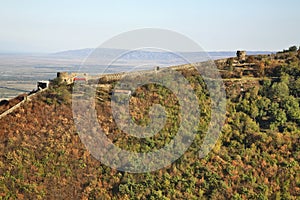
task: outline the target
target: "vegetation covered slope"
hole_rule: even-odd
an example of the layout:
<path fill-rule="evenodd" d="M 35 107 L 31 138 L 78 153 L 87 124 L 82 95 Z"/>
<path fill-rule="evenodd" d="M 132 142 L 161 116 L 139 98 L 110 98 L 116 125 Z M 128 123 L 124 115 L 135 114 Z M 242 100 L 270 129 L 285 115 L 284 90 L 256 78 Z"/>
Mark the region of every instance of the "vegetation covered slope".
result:
<path fill-rule="evenodd" d="M 4 199 L 298 199 L 300 194 L 300 146 L 300 110 L 299 106 L 300 84 L 300 53 L 293 49 L 292 50 L 268 56 L 253 56 L 247 58 L 249 63 L 253 63 L 256 73 L 241 74 L 241 68 L 233 65 L 232 61 L 225 62 L 220 68 L 225 71 L 228 98 L 227 105 L 227 119 L 222 131 L 222 134 L 213 150 L 204 159 L 199 159 L 197 152 L 202 141 L 201 137 L 209 120 L 209 112 L 205 111 L 209 101 L 205 86 L 199 75 L 194 71 L 181 71 L 190 82 L 199 98 L 203 111 L 198 131 L 198 137 L 187 152 L 171 165 L 158 171 L 141 174 L 135 174 L 114 170 L 102 164 L 91 156 L 82 143 L 75 129 L 71 107 L 71 86 L 61 85 L 53 85 L 49 90 L 36 96 L 34 100 L 27 103 L 15 112 L 0 120 L 0 197 Z M 98 118 L 105 131 L 109 132 L 108 137 L 118 145 L 133 151 L 144 152 L 155 147 L 159 148 L 170 140 L 176 130 L 171 130 L 176 124 L 177 102 L 169 91 L 157 85 L 148 85 L 139 88 L 132 98 L 132 116 L 139 123 L 147 123 L 147 108 L 152 105 L 147 105 L 144 101 L 164 104 L 166 99 L 171 103 L 166 110 L 170 112 L 170 120 L 162 134 L 165 139 L 155 138 L 148 140 L 137 141 L 123 134 L 116 128 L 111 116 L 108 104 L 109 91 L 97 94 L 104 100 L 97 103 Z M 243 88 L 237 85 L 242 82 Z"/>

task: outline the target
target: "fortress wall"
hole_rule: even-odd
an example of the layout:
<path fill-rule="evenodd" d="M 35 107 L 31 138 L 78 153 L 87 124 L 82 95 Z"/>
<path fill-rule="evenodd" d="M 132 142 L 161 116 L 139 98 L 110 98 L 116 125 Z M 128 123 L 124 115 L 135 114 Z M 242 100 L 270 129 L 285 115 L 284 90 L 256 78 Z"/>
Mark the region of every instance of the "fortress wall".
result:
<path fill-rule="evenodd" d="M 130 76 L 147 75 L 147 74 L 167 70 L 188 70 L 194 68 L 194 66 L 200 65 L 201 67 L 201 64 L 205 63 L 205 61 L 203 62 L 188 64 L 186 64 L 174 66 L 172 66 L 165 68 L 157 69 L 157 67 L 152 70 L 135 71 L 129 72 L 125 72 L 110 74 L 105 74 L 97 76 L 91 76 L 88 78 L 95 80 L 99 79 L 102 83 L 117 81 L 118 81 L 126 76 Z M 87 74 L 83 73 L 74 73 L 62 72 L 58 72 L 57 75 L 58 77 L 63 78 L 61 79 L 69 84 L 73 83 L 73 78 L 76 76 L 81 76 L 88 77 Z M 227 62 L 228 58 L 224 58 L 222 59 L 214 60 L 214 61 L 218 67 L 218 65 L 223 65 Z M 241 67 L 251 67 L 256 64 L 252 63 L 238 63 L 234 66 Z M 238 53 L 241 58 L 239 59 L 243 59 L 246 55 L 246 51 L 239 51 Z"/>
<path fill-rule="evenodd" d="M 14 106 L 4 112 L 0 115 L 0 119 L 11 113 L 16 109 L 20 107 L 20 106 L 26 102 L 26 99 L 23 100 Z"/>
<path fill-rule="evenodd" d="M 77 73 L 59 72 L 57 73 L 57 77 L 61 78 L 62 82 L 67 82 L 65 83 L 69 84 L 73 83 L 73 78 L 77 76 L 83 76 L 90 79 L 99 79 L 101 83 L 102 82 L 110 82 L 117 81 L 121 79 L 126 76 L 134 76 L 145 75 L 151 73 L 153 73 L 165 70 L 180 70 L 189 69 L 193 67 L 193 65 L 189 64 L 183 64 L 185 65 L 174 66 L 165 68 L 157 69 L 157 67 L 152 69 L 153 70 L 145 70 L 139 71 L 125 72 L 110 74 L 105 74 L 97 76 L 88 76 L 87 74 L 83 73 Z"/>
<path fill-rule="evenodd" d="M 27 96 L 20 102 L 14 106 L 7 110 L 1 114 L 0 115 L 0 119 L 15 111 L 16 109 L 20 108 L 23 104 L 32 100 L 34 96 L 35 96 L 39 93 L 44 91 L 48 89 L 49 88 L 44 88 L 46 89 L 38 90 L 38 91 Z"/>
<path fill-rule="evenodd" d="M 100 81 L 104 82 L 108 82 L 117 81 L 121 79 L 125 76 L 145 75 L 145 74 L 153 72 L 158 72 L 162 70 L 168 69 L 175 70 L 184 70 L 193 68 L 195 64 L 196 65 L 207 62 L 205 61 L 203 62 L 195 63 L 172 66 L 165 68 L 158 69 L 160 68 L 158 67 L 153 68 L 153 70 L 146 70 L 140 71 L 126 72 L 110 74 L 104 74 L 100 76 L 88 76 L 88 74 L 84 73 L 79 73 L 59 72 L 57 73 L 57 77 L 61 78 L 62 81 L 67 83 L 68 84 L 74 83 L 73 82 L 74 77 L 79 76 L 83 76 L 90 79 L 100 79 Z M 237 55 L 239 60 L 244 60 L 246 57 L 246 51 L 237 51 Z M 221 58 L 223 59 L 214 60 L 214 62 L 218 65 L 224 64 L 227 62 L 228 58 Z M 248 63 L 244 63 L 245 66 L 248 66 Z"/>
<path fill-rule="evenodd" d="M 185 64 L 187 65 L 173 66 L 175 67 L 162 68 L 158 70 L 147 70 L 139 71 L 127 72 L 111 74 L 107 74 L 103 75 L 100 77 L 99 78 L 102 82 L 108 82 L 117 81 L 123 78 L 124 77 L 129 76 L 127 77 L 133 76 L 146 75 L 150 73 L 153 73 L 165 70 L 173 70 L 188 69 L 194 67 L 189 64 Z M 96 79 L 97 79 L 97 77 L 92 77 Z"/>

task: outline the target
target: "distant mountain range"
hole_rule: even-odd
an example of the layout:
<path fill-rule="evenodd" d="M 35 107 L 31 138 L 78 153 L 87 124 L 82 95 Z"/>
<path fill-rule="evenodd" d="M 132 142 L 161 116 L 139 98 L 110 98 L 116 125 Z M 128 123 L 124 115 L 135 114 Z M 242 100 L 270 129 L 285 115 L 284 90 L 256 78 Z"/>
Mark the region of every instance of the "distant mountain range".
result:
<path fill-rule="evenodd" d="M 98 48 L 99 49 L 87 48 L 85 49 L 71 50 L 59 52 L 51 54 L 51 56 L 65 58 L 79 58 L 83 59 L 89 56 L 92 57 L 98 57 L 102 59 L 112 59 L 118 57 L 122 60 L 175 60 L 184 58 L 192 62 L 196 62 L 205 60 L 208 58 L 215 60 L 216 59 L 231 57 L 235 57 L 237 52 L 231 51 L 222 51 L 200 52 L 165 52 L 149 51 L 139 50 L 131 51 L 120 49 Z M 271 54 L 276 52 L 268 51 L 247 51 L 247 55 L 267 54 Z"/>

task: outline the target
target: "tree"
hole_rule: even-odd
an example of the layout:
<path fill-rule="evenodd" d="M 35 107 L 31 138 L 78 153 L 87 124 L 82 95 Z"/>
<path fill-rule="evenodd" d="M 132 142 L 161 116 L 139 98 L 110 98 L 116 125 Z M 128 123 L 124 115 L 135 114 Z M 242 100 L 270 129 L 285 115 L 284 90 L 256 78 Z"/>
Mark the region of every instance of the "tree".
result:
<path fill-rule="evenodd" d="M 289 84 L 289 80 L 290 78 L 289 74 L 283 72 L 282 74 L 281 72 L 280 80 L 281 82 L 287 84 L 288 85 Z"/>
<path fill-rule="evenodd" d="M 263 97 L 259 98 L 256 102 L 256 104 L 259 110 L 259 114 L 258 115 L 261 120 L 262 118 L 262 117 L 266 116 L 268 111 L 269 105 L 271 104 L 271 100 L 266 97 Z"/>
<path fill-rule="evenodd" d="M 279 127 L 282 127 L 284 125 L 287 120 L 286 114 L 283 109 L 281 109 L 279 108 L 279 104 L 275 102 L 273 102 L 270 107 L 269 115 L 271 116 L 271 122 L 270 127 L 272 128 L 281 126 Z"/>
<path fill-rule="evenodd" d="M 292 95 L 296 97 L 300 97 L 300 78 L 299 78 L 295 80 L 290 82 L 289 86 L 290 86 L 291 91 L 291 95 Z"/>
<path fill-rule="evenodd" d="M 267 79 L 263 81 L 263 85 L 261 89 L 260 90 L 260 94 L 263 96 L 269 96 L 270 91 L 271 81 L 270 79 Z"/>
<path fill-rule="evenodd" d="M 271 88 L 271 97 L 274 99 L 276 99 L 280 101 L 280 99 L 284 99 L 283 98 L 288 96 L 289 94 L 289 89 L 288 85 L 284 82 L 280 82 L 278 83 L 274 83 Z"/>
<path fill-rule="evenodd" d="M 279 126 L 280 124 L 280 126 L 284 125 L 287 120 L 286 113 L 281 109 L 280 109 L 276 112 L 275 119 Z"/>
<path fill-rule="evenodd" d="M 257 107 L 255 102 L 252 102 L 251 105 L 250 111 L 250 115 L 253 119 L 257 119 L 255 118 L 259 115 L 259 111 L 258 107 Z"/>
<path fill-rule="evenodd" d="M 227 58 L 227 63 L 229 67 L 229 71 L 234 71 L 233 63 L 234 59 L 233 58 L 229 58 L 228 60 Z"/>
<path fill-rule="evenodd" d="M 283 104 L 282 106 L 284 109 L 287 115 L 288 119 L 296 121 L 299 121 L 300 119 L 300 111 L 299 104 L 296 98 L 292 96 L 288 96 L 283 100 L 282 104 Z"/>
<path fill-rule="evenodd" d="M 296 52 L 297 50 L 297 46 L 291 46 L 290 48 L 289 46 L 289 51 L 292 52 Z"/>

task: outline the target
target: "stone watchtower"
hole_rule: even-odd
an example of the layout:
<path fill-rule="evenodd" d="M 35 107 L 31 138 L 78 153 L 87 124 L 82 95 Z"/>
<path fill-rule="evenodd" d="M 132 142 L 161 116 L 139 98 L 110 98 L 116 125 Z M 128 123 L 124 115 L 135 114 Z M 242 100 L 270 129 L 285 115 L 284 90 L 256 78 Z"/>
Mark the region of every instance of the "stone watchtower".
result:
<path fill-rule="evenodd" d="M 245 61 L 246 59 L 246 51 L 244 51 L 238 50 L 236 54 L 238 59 L 238 61 Z"/>
<path fill-rule="evenodd" d="M 67 72 L 57 72 L 57 78 L 59 78 L 62 84 L 64 81 L 65 83 L 70 84 L 73 82 L 73 78 L 76 76 L 72 74 L 70 74 Z"/>

